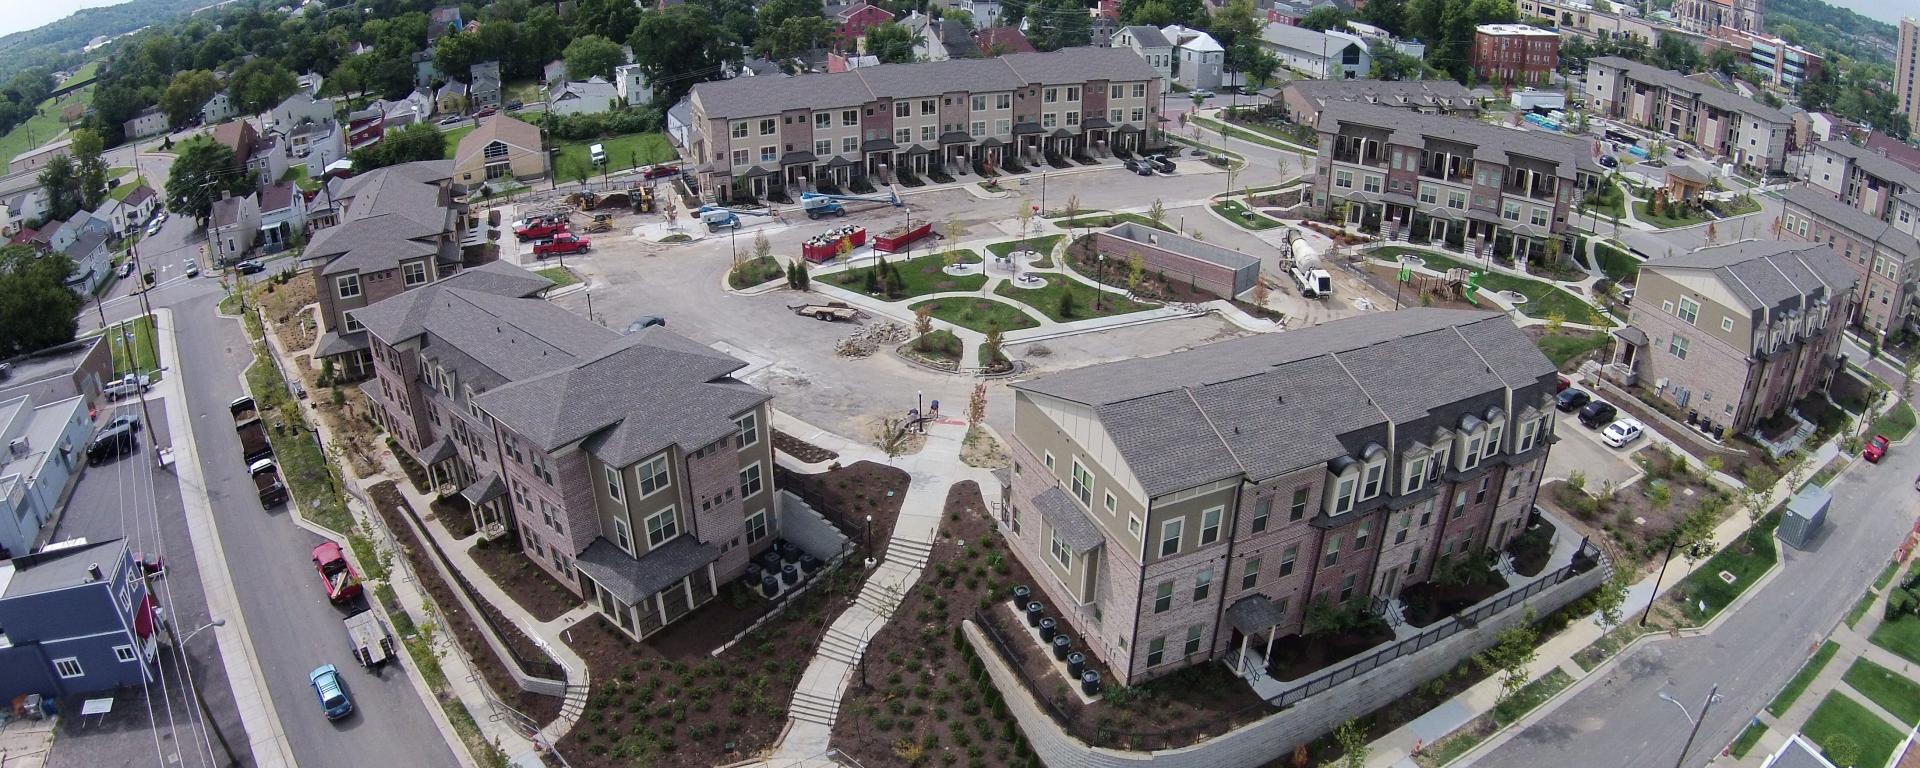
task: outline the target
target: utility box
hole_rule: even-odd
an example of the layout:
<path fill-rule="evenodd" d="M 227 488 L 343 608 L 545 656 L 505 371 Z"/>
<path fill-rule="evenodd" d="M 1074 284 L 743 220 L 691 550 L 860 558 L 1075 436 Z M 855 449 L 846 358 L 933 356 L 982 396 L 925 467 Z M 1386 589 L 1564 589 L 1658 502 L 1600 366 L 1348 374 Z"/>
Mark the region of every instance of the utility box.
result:
<path fill-rule="evenodd" d="M 1776 533 L 1782 541 L 1797 549 L 1806 550 L 1808 546 L 1817 536 L 1823 525 L 1831 503 L 1831 496 L 1826 489 L 1816 484 L 1809 484 L 1788 501 Z"/>

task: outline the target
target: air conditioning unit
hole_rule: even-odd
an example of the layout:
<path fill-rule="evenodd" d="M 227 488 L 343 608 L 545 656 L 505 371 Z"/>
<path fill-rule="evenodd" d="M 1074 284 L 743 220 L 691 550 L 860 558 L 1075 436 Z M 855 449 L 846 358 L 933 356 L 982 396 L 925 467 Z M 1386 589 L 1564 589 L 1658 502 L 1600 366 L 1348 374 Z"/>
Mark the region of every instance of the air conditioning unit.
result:
<path fill-rule="evenodd" d="M 12 440 L 9 444 L 9 452 L 12 457 L 17 458 L 26 456 L 29 452 L 30 446 L 29 439 L 23 436 Z"/>
<path fill-rule="evenodd" d="M 1668 386 L 1669 380 L 1667 377 L 1662 377 L 1657 379 L 1655 385 L 1657 390 L 1663 390 Z"/>

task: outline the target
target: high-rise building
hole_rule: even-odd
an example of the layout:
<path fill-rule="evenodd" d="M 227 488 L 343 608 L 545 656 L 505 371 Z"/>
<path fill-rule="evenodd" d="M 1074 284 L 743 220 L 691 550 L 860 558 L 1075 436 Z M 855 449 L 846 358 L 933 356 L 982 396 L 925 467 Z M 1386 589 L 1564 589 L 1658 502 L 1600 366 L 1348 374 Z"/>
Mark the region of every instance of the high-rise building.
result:
<path fill-rule="evenodd" d="M 1894 62 L 1896 95 L 1901 113 L 1906 115 L 1911 127 L 1920 128 L 1920 19 L 1905 17 L 1900 21 L 1897 57 Z"/>

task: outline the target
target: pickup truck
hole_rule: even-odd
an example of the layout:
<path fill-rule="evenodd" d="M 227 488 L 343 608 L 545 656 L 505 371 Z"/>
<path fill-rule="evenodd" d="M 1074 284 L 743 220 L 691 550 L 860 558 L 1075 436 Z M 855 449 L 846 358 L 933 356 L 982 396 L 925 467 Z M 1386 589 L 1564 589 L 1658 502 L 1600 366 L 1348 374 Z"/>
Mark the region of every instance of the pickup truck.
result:
<path fill-rule="evenodd" d="M 118 400 L 137 396 L 151 388 L 151 378 L 146 375 L 137 375 L 129 373 L 125 375 L 119 380 L 105 387 L 102 393 L 110 400 Z"/>
<path fill-rule="evenodd" d="M 590 250 L 591 242 L 589 238 L 576 236 L 569 232 L 562 231 L 551 238 L 542 240 L 536 243 L 533 248 L 536 258 L 544 259 L 550 256 L 582 253 Z"/>
<path fill-rule="evenodd" d="M 525 220 L 517 223 L 514 230 L 517 238 L 521 241 L 533 240 L 550 237 L 568 230 L 567 220 L 560 217 L 544 217 Z"/>
<path fill-rule="evenodd" d="M 271 508 L 286 503 L 288 499 L 288 492 L 277 472 L 277 466 L 271 458 L 264 458 L 249 464 L 249 471 L 257 490 L 259 498 L 264 508 Z"/>
<path fill-rule="evenodd" d="M 258 409 L 253 398 L 249 396 L 241 396 L 230 403 L 230 412 L 234 420 L 236 431 L 241 441 L 243 452 L 243 461 L 250 466 L 273 455 L 273 450 L 264 424 L 259 417 Z"/>
<path fill-rule="evenodd" d="M 326 541 L 315 547 L 312 553 L 312 561 L 323 582 L 323 587 L 328 598 L 333 604 L 342 604 L 359 597 L 362 589 L 359 576 L 345 557 L 340 545 L 332 541 Z"/>

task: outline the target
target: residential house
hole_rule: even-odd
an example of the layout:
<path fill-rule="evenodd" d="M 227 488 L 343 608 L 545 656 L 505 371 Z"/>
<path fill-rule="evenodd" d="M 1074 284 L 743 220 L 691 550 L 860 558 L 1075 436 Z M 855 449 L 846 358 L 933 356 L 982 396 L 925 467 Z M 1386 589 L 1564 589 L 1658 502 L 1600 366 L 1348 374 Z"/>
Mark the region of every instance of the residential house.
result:
<path fill-rule="evenodd" d="M 450 33 L 462 31 L 465 25 L 462 16 L 461 9 L 457 6 L 435 7 L 429 14 L 426 45 L 430 48 L 441 37 Z"/>
<path fill-rule="evenodd" d="M 386 104 L 377 102 L 364 108 L 349 113 L 347 127 L 347 151 L 356 150 L 376 143 L 383 138 L 387 125 Z"/>
<path fill-rule="evenodd" d="M 998 525 L 1015 555 L 1035 577 L 1037 597 L 1109 668 L 1111 684 L 1130 685 L 1219 659 L 1255 674 L 1275 641 L 1303 634 L 1310 606 L 1393 606 L 1405 588 L 1431 581 L 1458 558 L 1473 567 L 1504 549 L 1527 523 L 1553 437 L 1555 367 L 1505 315 L 1473 311 L 1412 308 L 1210 344 L 1182 352 L 1084 367 L 1014 383 L 1014 427 Z"/>
<path fill-rule="evenodd" d="M 831 2 L 825 8 L 825 14 L 828 21 L 833 24 L 833 41 L 842 50 L 853 50 L 869 30 L 883 23 L 893 21 L 895 16 L 891 12 L 866 0 L 847 0 L 847 2 Z"/>
<path fill-rule="evenodd" d="M 1159 29 L 1145 25 L 1121 27 L 1113 37 L 1112 47 L 1131 49 L 1148 63 L 1159 75 L 1160 86 L 1163 93 L 1171 89 L 1174 53 L 1172 44 Z"/>
<path fill-rule="evenodd" d="M 308 178 L 318 178 L 324 174 L 328 166 L 346 157 L 345 133 L 333 119 L 304 123 L 295 127 L 285 138 L 290 156 L 289 160 L 305 167 Z"/>
<path fill-rule="evenodd" d="M 979 48 L 972 38 L 971 31 L 961 23 L 930 17 L 915 10 L 902 23 L 913 34 L 914 56 L 915 61 L 943 61 L 955 58 L 976 58 L 980 56 Z"/>
<path fill-rule="evenodd" d="M 0 203 L 6 206 L 10 218 L 6 226 L 16 231 L 26 222 L 44 219 L 48 215 L 49 200 L 45 190 L 39 183 L 37 170 L 10 173 L 0 177 Z"/>
<path fill-rule="evenodd" d="M 214 125 L 233 118 L 237 113 L 226 91 L 218 91 L 206 101 L 199 112 L 203 125 Z"/>
<path fill-rule="evenodd" d="M 38 541 L 44 526 L 54 519 L 66 494 L 78 476 L 92 431 L 87 399 L 78 396 L 42 401 L 26 394 L 0 401 L 0 444 L 7 446 L 0 456 L 0 560 L 30 552 Z"/>
<path fill-rule="evenodd" d="M 455 148 L 453 174 L 461 183 L 476 186 L 492 180 L 506 178 L 525 180 L 545 176 L 548 171 L 546 154 L 542 146 L 540 132 L 537 127 L 503 114 L 497 114 L 482 120 L 477 128 L 461 138 Z"/>
<path fill-rule="evenodd" d="M 468 94 L 469 88 L 466 83 L 456 80 L 450 80 L 441 85 L 436 92 L 436 111 L 441 114 L 458 115 L 466 114 L 468 107 Z"/>
<path fill-rule="evenodd" d="M 149 106 L 123 123 L 123 133 L 129 139 L 140 139 L 165 133 L 169 127 L 167 115 L 156 106 Z"/>
<path fill-rule="evenodd" d="M 239 120 L 216 125 L 211 132 L 212 140 L 228 147 L 233 153 L 236 168 L 245 168 L 261 145 L 261 136 L 249 120 Z"/>
<path fill-rule="evenodd" d="M 560 116 L 579 114 L 598 114 L 618 108 L 620 97 L 616 87 L 605 79 L 596 75 L 585 81 L 568 81 L 550 90 L 548 113 Z"/>
<path fill-rule="evenodd" d="M 839 73 L 862 67 L 878 66 L 881 62 L 877 56 L 873 55 L 844 53 L 837 51 L 828 51 L 825 57 L 825 72 L 830 73 Z"/>
<path fill-rule="evenodd" d="M 130 227 L 136 227 L 138 223 L 130 223 L 127 209 L 121 201 L 110 196 L 103 199 L 101 203 L 91 212 L 94 218 L 109 223 L 108 240 L 117 241 L 131 232 Z"/>
<path fill-rule="evenodd" d="M 1741 433 L 1817 390 L 1834 371 L 1845 324 L 1854 311 L 1860 281 L 1853 266 L 1840 258 L 1829 244 L 1748 240 L 1645 261 L 1640 270 L 1629 325 L 1615 331 L 1616 349 L 1611 368 L 1628 373 L 1656 396 L 1715 434 Z"/>
<path fill-rule="evenodd" d="M 17 174 L 27 171 L 38 171 L 54 157 L 63 156 L 71 157 L 72 152 L 71 148 L 72 138 L 68 137 L 49 142 L 38 147 L 21 152 L 10 160 L 8 174 Z"/>
<path fill-rule="evenodd" d="M 1767 173 L 1782 173 L 1787 153 L 1795 148 L 1790 142 L 1791 120 L 1785 113 L 1754 100 L 1684 76 L 1619 57 L 1609 56 L 1590 59 L 1585 77 L 1585 99 L 1595 114 L 1678 138 L 1715 157 L 1723 158 L 1744 168 Z"/>
<path fill-rule="evenodd" d="M 918 175 L 937 165 L 956 175 L 1021 156 L 1037 161 L 1047 151 L 1066 157 L 1104 147 L 1135 150 L 1158 143 L 1160 94 L 1158 73 L 1130 49 L 1081 47 L 1052 52 L 869 67 L 842 73 L 787 78 L 745 77 L 693 85 L 686 155 L 704 187 L 727 199 L 805 188 L 818 182 L 844 188 L 858 178 L 885 176 L 885 169 L 907 167 Z"/>
<path fill-rule="evenodd" d="M 1513 85 L 1546 85 L 1559 65 L 1560 35 L 1554 31 L 1522 24 L 1481 24 L 1476 27 L 1470 55 L 1470 63 L 1478 80 Z"/>
<path fill-rule="evenodd" d="M 1283 66 L 1308 78 L 1325 79 L 1363 79 L 1371 76 L 1372 54 L 1367 42 L 1353 35 L 1333 30 L 1323 32 L 1285 24 L 1269 24 L 1261 29 L 1261 45 L 1277 57 Z"/>
<path fill-rule="evenodd" d="M 543 66 L 542 82 L 549 85 L 564 82 L 567 78 L 566 62 L 562 59 L 556 59 Z"/>
<path fill-rule="evenodd" d="M 215 265 L 225 266 L 243 260 L 252 249 L 260 232 L 261 213 L 259 203 L 254 195 L 235 196 L 223 192 L 223 197 L 214 203 L 207 228 L 207 238 L 212 247 Z"/>
<path fill-rule="evenodd" d="M 631 637 L 641 640 L 692 614 L 743 573 L 750 557 L 768 547 L 781 527 L 772 474 L 770 396 L 733 377 L 747 364 L 657 326 L 621 335 L 531 295 L 551 283 L 510 264 L 498 263 L 352 312 L 370 336 L 377 378 L 363 387 L 396 442 L 441 482 L 452 482 L 476 511 L 476 524 L 516 527 L 525 554 Z"/>
<path fill-rule="evenodd" d="M 649 104 L 653 97 L 652 88 L 639 64 L 624 64 L 615 68 L 615 86 L 617 95 L 621 102 L 630 106 Z"/>
<path fill-rule="evenodd" d="M 260 218 L 258 243 L 266 253 L 276 253 L 290 246 L 297 239 L 304 236 L 307 218 L 305 199 L 298 188 L 290 182 L 280 182 L 263 188 L 259 193 Z"/>
<path fill-rule="evenodd" d="M 325 76 L 316 72 L 306 72 L 297 76 L 296 82 L 299 89 L 311 96 L 318 96 L 324 86 Z"/>
<path fill-rule="evenodd" d="M 34 693 L 49 701 L 137 688 L 159 683 L 156 659 L 160 606 L 148 590 L 125 539 L 110 540 L 52 548 L 0 562 L 0 697 L 10 702 Z"/>
<path fill-rule="evenodd" d="M 1317 124 L 1321 110 L 1329 102 L 1360 102 L 1432 114 L 1476 117 L 1480 110 L 1479 102 L 1458 82 L 1448 79 L 1389 81 L 1365 79 L 1355 80 L 1322 80 L 1300 79 L 1285 83 L 1273 100 L 1283 120 L 1309 125 Z"/>
<path fill-rule="evenodd" d="M 1037 50 L 1017 27 L 1007 26 L 995 26 L 980 29 L 974 32 L 972 38 L 975 46 L 983 56 L 992 57 L 1015 53 L 1033 53 Z"/>
<path fill-rule="evenodd" d="M 1224 64 L 1224 48 L 1207 33 L 1177 25 L 1162 28 L 1162 34 L 1174 46 L 1174 62 L 1172 74 L 1174 81 L 1189 90 L 1212 90 L 1221 87 Z"/>
<path fill-rule="evenodd" d="M 1885 151 L 1862 147 L 1843 140 L 1828 140 L 1814 145 L 1811 155 L 1803 166 L 1809 180 L 1843 202 L 1879 219 L 1892 220 L 1896 210 L 1895 199 L 1920 193 L 1920 172 L 1890 158 Z"/>
<path fill-rule="evenodd" d="M 337 376 L 355 380 L 372 372 L 366 336 L 348 312 L 497 260 L 499 248 L 488 239 L 489 228 L 466 205 L 467 185 L 453 176 L 452 164 L 446 161 L 403 163 L 330 183 L 328 195 L 339 223 L 314 231 L 300 257 L 300 267 L 313 274 L 320 311 L 319 358 L 333 360 Z"/>
<path fill-rule="evenodd" d="M 130 233 L 133 228 L 143 225 L 150 220 L 159 208 L 160 202 L 159 195 L 142 181 L 134 190 L 126 195 L 121 202 L 125 218 L 124 226 L 120 227 L 120 231 Z"/>
<path fill-rule="evenodd" d="M 487 109 L 499 109 L 503 107 L 502 94 L 502 81 L 499 61 L 490 61 L 472 64 L 470 68 L 469 106 L 476 111 Z"/>
<path fill-rule="evenodd" d="M 1591 140 L 1541 131 L 1522 131 L 1466 118 L 1423 113 L 1362 102 L 1332 101 L 1323 104 L 1318 121 L 1319 157 L 1313 174 L 1313 210 L 1325 211 L 1344 201 L 1348 220 L 1390 238 L 1442 244 L 1477 255 L 1494 254 L 1523 261 L 1549 254 L 1548 240 L 1568 237 L 1567 219 L 1582 194 L 1605 170 L 1595 163 Z"/>
<path fill-rule="evenodd" d="M 68 281 L 69 286 L 82 293 L 88 293 L 111 272 L 112 266 L 107 244 L 110 235 L 103 221 L 99 228 L 85 228 L 70 242 L 56 249 L 68 257 L 74 264 L 74 269 Z M 61 229 L 70 231 L 76 228 L 69 223 Z"/>
<path fill-rule="evenodd" d="M 283 136 L 289 134 L 299 126 L 310 123 L 329 122 L 335 118 L 335 112 L 331 101 L 319 100 L 304 92 L 296 92 L 271 110 L 263 121 L 266 131 Z"/>
<path fill-rule="evenodd" d="M 447 78 L 446 73 L 441 72 L 434 60 L 434 50 L 430 47 L 423 50 L 414 52 L 410 57 L 414 70 L 414 84 L 416 88 L 431 88 L 435 83 L 444 82 Z"/>
<path fill-rule="evenodd" d="M 1777 235 L 1782 239 L 1830 244 L 1836 254 L 1852 268 L 1859 282 L 1858 313 L 1844 319 L 1877 334 L 1893 333 L 1903 329 L 1920 330 L 1920 318 L 1916 318 L 1916 279 L 1920 279 L 1920 239 L 1916 239 L 1916 217 L 1910 214 L 1904 223 L 1879 218 L 1834 197 L 1826 190 L 1812 185 L 1799 185 L 1785 191 Z"/>

